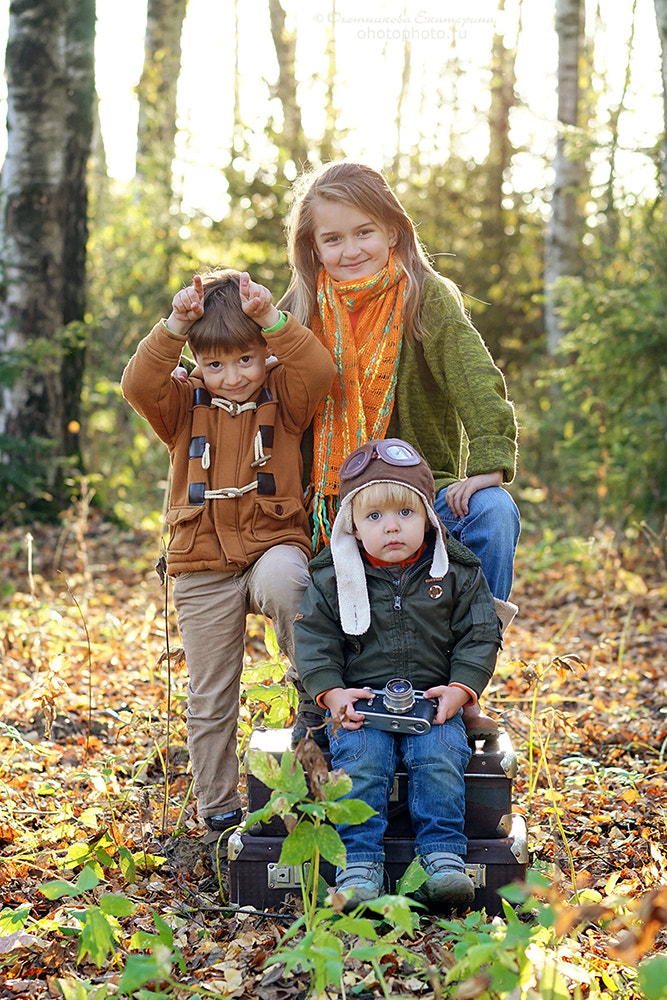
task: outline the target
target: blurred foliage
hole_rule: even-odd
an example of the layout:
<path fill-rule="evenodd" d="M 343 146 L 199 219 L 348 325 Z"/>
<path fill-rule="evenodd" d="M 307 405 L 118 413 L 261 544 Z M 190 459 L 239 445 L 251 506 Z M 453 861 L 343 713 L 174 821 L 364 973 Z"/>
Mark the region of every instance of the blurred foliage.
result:
<path fill-rule="evenodd" d="M 464 296 L 473 321 L 480 330 L 496 362 L 505 372 L 509 381 L 543 345 L 542 315 L 538 297 L 542 293 L 544 224 L 539 193 L 514 190 L 508 193 L 499 207 L 489 201 L 489 165 L 451 157 L 445 163 L 429 167 L 422 167 L 412 158 L 401 163 L 398 172 L 387 177 L 416 225 L 420 237 L 439 271 L 456 282 Z"/>
<path fill-rule="evenodd" d="M 603 519 L 621 529 L 643 520 L 658 531 L 667 511 L 665 298 L 665 234 L 660 205 L 624 205 L 617 241 L 610 241 L 600 206 L 591 207 L 585 278 L 562 283 L 559 306 L 569 331 L 557 360 L 546 357 L 542 320 L 544 216 L 543 192 L 507 190 L 500 206 L 490 202 L 489 166 L 450 156 L 440 165 L 424 165 L 416 151 L 396 161 L 386 172 L 438 268 L 461 287 L 472 318 L 506 376 L 520 424 L 520 466 L 511 491 L 519 503 L 527 530 L 550 523 L 576 533 Z M 289 281 L 282 225 L 290 191 L 284 160 L 257 165 L 239 155 L 222 167 L 228 185 L 229 211 L 222 221 L 173 209 L 166 227 L 145 186 L 98 184 L 91 200 L 86 370 L 81 413 L 81 442 L 85 471 L 94 486 L 97 504 L 121 522 L 155 526 L 165 503 L 168 474 L 167 450 L 121 397 L 118 379 L 138 342 L 169 309 L 173 294 L 198 272 L 218 265 L 246 268 L 279 298 Z M 29 494 L 42 445 L 37 441 L 30 460 L 0 471 L 12 488 Z M 4 519 L 16 520 L 21 504 L 15 503 Z"/>
<path fill-rule="evenodd" d="M 660 211 L 644 207 L 624 219 L 624 230 L 614 251 L 601 254 L 599 264 L 592 277 L 563 280 L 559 287 L 559 310 L 568 328 L 557 358 L 527 373 L 523 411 L 524 462 L 528 463 L 527 481 L 542 495 L 547 493 L 571 526 L 581 529 L 601 521 L 623 531 L 644 523 L 658 532 L 667 514 L 667 298 L 667 239 Z"/>

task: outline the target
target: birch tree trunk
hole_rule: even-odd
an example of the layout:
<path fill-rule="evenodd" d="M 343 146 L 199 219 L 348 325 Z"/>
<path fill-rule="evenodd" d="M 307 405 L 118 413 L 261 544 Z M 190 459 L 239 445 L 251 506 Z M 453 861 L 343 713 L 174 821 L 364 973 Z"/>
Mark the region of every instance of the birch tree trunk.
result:
<path fill-rule="evenodd" d="M 187 8 L 187 0 L 148 0 L 143 71 L 137 91 L 139 102 L 139 115 L 137 135 L 136 176 L 143 195 L 151 195 L 150 206 L 156 225 L 166 228 L 169 222 L 169 210 L 173 199 L 172 168 L 175 152 L 177 93 L 181 64 L 181 34 Z"/>
<path fill-rule="evenodd" d="M 547 229 L 545 264 L 545 322 L 548 353 L 554 355 L 563 334 L 562 326 L 554 308 L 554 285 L 558 278 L 580 273 L 580 259 L 581 219 L 578 202 L 581 187 L 582 169 L 581 160 L 577 153 L 576 129 L 578 125 L 579 95 L 579 64 L 584 22 L 584 0 L 556 0 L 556 29 L 558 38 L 558 131 L 554 164 L 554 179 L 551 204 L 551 212 Z"/>
<path fill-rule="evenodd" d="M 14 378 L 3 387 L 0 406 L 1 451 L 8 482 L 18 484 L 26 479 L 11 475 L 13 454 L 18 454 L 24 472 L 36 480 L 43 471 L 42 488 L 57 484 L 64 457 L 78 451 L 76 423 L 82 376 L 82 359 L 85 341 L 81 326 L 74 338 L 62 327 L 75 320 L 83 321 L 87 200 L 85 169 L 91 142 L 95 0 L 26 0 L 10 3 L 8 39 L 6 52 L 8 145 L 0 187 L 0 264 L 4 275 L 0 302 L 0 337 Z"/>
<path fill-rule="evenodd" d="M 296 32 L 287 30 L 285 12 L 279 0 L 269 0 L 271 32 L 279 67 L 278 79 L 273 89 L 273 95 L 279 99 L 283 115 L 283 126 L 281 134 L 276 133 L 273 137 L 278 147 L 281 166 L 284 168 L 285 162 L 291 160 L 299 172 L 307 161 L 307 149 L 297 91 L 296 64 Z"/>
<path fill-rule="evenodd" d="M 660 39 L 662 63 L 663 99 L 663 133 L 661 165 L 663 196 L 665 203 L 665 210 L 667 218 L 667 0 L 654 0 L 657 24 Z"/>
<path fill-rule="evenodd" d="M 512 163 L 513 149 L 510 137 L 510 117 L 512 109 L 516 104 L 515 86 L 516 82 L 516 58 L 521 30 L 521 1 L 518 6 L 518 20 L 517 35 L 513 46 L 506 45 L 506 37 L 498 31 L 494 32 L 492 47 L 490 106 L 489 115 L 489 143 L 487 203 L 488 208 L 483 221 L 485 242 L 493 256 L 493 265 L 498 283 L 502 284 L 505 279 L 507 260 L 505 228 L 506 212 L 503 206 L 503 186 Z M 498 11 L 501 16 L 505 10 L 505 0 L 498 0 Z"/>
<path fill-rule="evenodd" d="M 64 230 L 63 265 L 64 275 L 63 322 L 69 329 L 63 361 L 63 390 L 64 416 L 62 430 L 65 455 L 76 455 L 80 467 L 79 436 L 81 397 L 86 352 L 85 331 L 83 324 L 86 305 L 86 251 L 89 233 L 88 218 L 88 167 L 93 138 L 94 114 L 96 110 L 94 57 L 96 0 L 69 0 L 66 33 L 65 60 L 67 76 L 66 124 L 64 178 L 66 212 Z"/>

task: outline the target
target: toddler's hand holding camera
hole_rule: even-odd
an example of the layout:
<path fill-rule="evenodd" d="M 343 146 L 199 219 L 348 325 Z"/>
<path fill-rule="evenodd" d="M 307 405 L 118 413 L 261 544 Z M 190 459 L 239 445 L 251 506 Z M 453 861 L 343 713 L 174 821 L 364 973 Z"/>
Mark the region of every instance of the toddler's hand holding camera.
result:
<path fill-rule="evenodd" d="M 344 729 L 353 730 L 360 729 L 364 722 L 364 714 L 356 711 L 354 706 L 356 701 L 360 699 L 370 699 L 373 695 L 373 691 L 369 688 L 360 689 L 354 688 L 349 689 L 333 688 L 326 692 L 321 698 L 322 703 L 329 709 L 332 719 L 341 723 Z"/>
<path fill-rule="evenodd" d="M 339 721 L 345 729 L 356 730 L 362 726 L 365 718 L 364 714 L 355 710 L 355 702 L 361 699 L 367 699 L 373 696 L 373 692 L 370 688 L 358 689 L 333 688 L 322 696 L 321 701 L 329 710 L 333 719 Z M 439 685 L 430 688 L 424 692 L 424 698 L 438 699 L 438 708 L 432 724 L 440 725 L 453 716 L 470 700 L 470 695 L 465 689 L 457 686 Z"/>
<path fill-rule="evenodd" d="M 436 714 L 433 720 L 433 724 L 440 725 L 453 716 L 465 705 L 470 701 L 470 695 L 468 691 L 455 685 L 438 685 L 430 688 L 424 692 L 424 698 L 437 699 L 438 703 Z"/>

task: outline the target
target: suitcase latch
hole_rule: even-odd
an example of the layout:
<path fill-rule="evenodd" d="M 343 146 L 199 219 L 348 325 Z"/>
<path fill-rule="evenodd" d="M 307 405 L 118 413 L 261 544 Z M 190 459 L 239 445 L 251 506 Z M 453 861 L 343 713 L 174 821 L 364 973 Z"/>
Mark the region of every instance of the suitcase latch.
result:
<path fill-rule="evenodd" d="M 267 866 L 267 880 L 269 889 L 274 889 L 301 888 L 301 865 L 282 865 L 275 863 L 269 863 Z"/>
<path fill-rule="evenodd" d="M 486 865 L 482 864 L 465 864 L 465 874 L 472 880 L 475 889 L 484 888 L 486 885 Z"/>

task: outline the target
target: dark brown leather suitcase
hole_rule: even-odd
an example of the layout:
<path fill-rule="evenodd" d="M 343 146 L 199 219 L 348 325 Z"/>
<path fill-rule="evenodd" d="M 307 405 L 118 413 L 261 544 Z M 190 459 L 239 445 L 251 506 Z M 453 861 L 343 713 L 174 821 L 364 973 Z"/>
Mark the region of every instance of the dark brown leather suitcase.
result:
<path fill-rule="evenodd" d="M 235 907 L 251 907 L 260 912 L 281 906 L 291 894 L 300 896 L 301 866 L 281 865 L 280 859 L 283 837 L 260 836 L 236 832 L 230 838 L 228 847 L 230 904 Z M 465 860 L 466 870 L 475 885 L 474 909 L 484 908 L 489 915 L 502 914 L 502 904 L 497 890 L 525 877 L 528 861 L 526 837 L 526 824 L 523 816 L 516 814 L 509 819 L 507 836 L 488 839 L 472 839 L 468 841 L 468 852 Z M 408 838 L 385 840 L 386 859 L 385 864 L 386 891 L 395 892 L 397 882 L 413 858 L 413 840 Z M 332 865 L 325 861 L 321 863 L 321 875 L 329 885 L 334 885 L 335 873 Z"/>
<path fill-rule="evenodd" d="M 497 741 L 477 742 L 465 774 L 466 808 L 465 834 L 468 838 L 483 839 L 503 839 L 509 835 L 512 810 L 512 784 L 517 772 L 517 761 L 507 733 L 501 732 Z M 407 772 L 400 768 L 396 774 L 389 805 L 389 823 L 385 838 L 390 839 L 412 838 L 414 834 L 407 805 Z M 272 753 L 278 760 L 290 746 L 291 729 L 268 729 L 262 727 L 253 731 L 247 748 Z M 247 780 L 248 811 L 253 812 L 263 807 L 270 797 L 271 791 L 247 770 L 247 757 L 245 768 Z M 259 826 L 256 831 L 262 837 L 283 837 L 287 833 L 280 817 L 274 817 L 270 823 Z"/>

